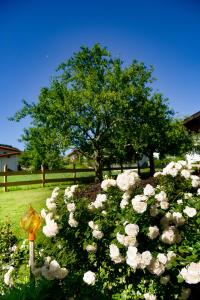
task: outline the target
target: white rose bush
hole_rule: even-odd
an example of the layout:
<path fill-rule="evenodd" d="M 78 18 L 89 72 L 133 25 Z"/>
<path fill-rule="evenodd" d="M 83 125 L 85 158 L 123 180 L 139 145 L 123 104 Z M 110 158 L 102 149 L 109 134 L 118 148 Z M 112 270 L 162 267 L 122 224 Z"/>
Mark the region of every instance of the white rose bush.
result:
<path fill-rule="evenodd" d="M 105 179 L 101 184 L 101 192 L 97 194 L 94 200 L 79 195 L 81 187 L 75 186 L 69 187 L 63 192 L 58 189 L 54 190 L 53 195 L 47 202 L 46 207 L 41 212 L 44 222 L 42 230 L 44 235 L 42 254 L 33 271 L 37 280 L 42 279 L 57 282 L 57 286 L 68 299 L 162 299 L 196 299 L 192 296 L 194 286 L 200 284 L 200 178 L 193 174 L 191 165 L 184 161 L 170 162 L 162 171 L 155 174 L 154 184 L 145 183 L 141 181 L 136 173 L 130 170 L 118 175 L 116 179 Z M 12 271 L 8 269 L 5 274 L 7 282 Z"/>

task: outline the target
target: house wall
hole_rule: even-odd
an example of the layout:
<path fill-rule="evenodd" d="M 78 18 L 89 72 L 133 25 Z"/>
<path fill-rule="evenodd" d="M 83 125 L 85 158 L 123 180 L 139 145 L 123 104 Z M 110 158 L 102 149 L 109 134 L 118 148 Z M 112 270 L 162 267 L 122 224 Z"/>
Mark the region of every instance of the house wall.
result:
<path fill-rule="evenodd" d="M 4 165 L 6 164 L 8 168 L 9 169 L 13 171 L 17 171 L 18 163 L 19 156 L 17 155 L 13 155 L 8 158 L 9 157 L 0 157 L 0 171 L 3 171 L 4 169 Z"/>

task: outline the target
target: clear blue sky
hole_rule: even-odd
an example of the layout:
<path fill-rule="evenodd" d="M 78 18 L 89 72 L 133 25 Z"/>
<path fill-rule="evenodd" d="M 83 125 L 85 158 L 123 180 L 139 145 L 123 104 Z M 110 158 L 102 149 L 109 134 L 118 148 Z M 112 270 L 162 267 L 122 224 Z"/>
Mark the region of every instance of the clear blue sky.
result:
<path fill-rule="evenodd" d="M 36 101 L 41 87 L 48 85 L 51 76 L 55 73 L 55 69 L 59 64 L 67 59 L 83 45 L 90 46 L 97 42 L 108 48 L 114 56 L 120 55 L 125 64 L 129 64 L 133 58 L 155 67 L 154 76 L 158 79 L 154 87 L 169 98 L 170 106 L 182 117 L 200 111 L 200 0 L 126 0 L 121 1 L 117 0 L 73 0 L 0 0 L 0 99 L 1 103 L 0 116 L 0 143 L 11 144 L 23 150 L 23 144 L 18 142 L 23 128 L 29 126 L 29 120 L 25 120 L 19 123 L 8 122 L 7 117 L 12 116 L 22 105 L 20 100 Z"/>

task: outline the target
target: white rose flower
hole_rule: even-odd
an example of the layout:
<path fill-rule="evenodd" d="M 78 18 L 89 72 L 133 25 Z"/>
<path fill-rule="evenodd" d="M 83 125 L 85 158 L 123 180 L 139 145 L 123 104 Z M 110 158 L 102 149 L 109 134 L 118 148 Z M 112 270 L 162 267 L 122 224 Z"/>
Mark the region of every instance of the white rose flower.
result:
<path fill-rule="evenodd" d="M 146 202 L 147 198 L 146 196 L 139 195 L 135 196 L 132 200 L 132 205 L 134 210 L 138 213 L 143 213 L 145 212 L 147 208 L 147 204 Z"/>
<path fill-rule="evenodd" d="M 43 232 L 47 237 L 51 237 L 56 236 L 56 235 L 58 232 L 58 227 L 57 223 L 53 220 L 48 220 L 48 221 L 44 227 L 43 228 Z"/>
<path fill-rule="evenodd" d="M 196 188 L 197 187 L 200 185 L 200 178 L 199 177 L 195 175 L 191 175 L 192 182 L 192 186 Z"/>
<path fill-rule="evenodd" d="M 144 295 L 144 299 L 147 300 L 156 300 L 157 299 L 156 295 L 151 294 L 149 293 L 145 293 Z"/>
<path fill-rule="evenodd" d="M 129 246 L 127 252 L 127 254 L 126 263 L 131 266 L 135 271 L 138 265 L 137 252 L 137 248 L 132 246 Z"/>
<path fill-rule="evenodd" d="M 154 257 L 151 261 L 150 265 L 148 266 L 147 267 L 150 273 L 153 274 L 154 274 L 158 276 L 162 275 L 165 271 L 165 266 L 161 263 L 160 263 L 158 259 L 154 259 Z"/>
<path fill-rule="evenodd" d="M 73 195 L 72 191 L 68 190 L 65 190 L 65 194 L 64 194 L 67 199 L 69 199 L 73 197 Z"/>
<path fill-rule="evenodd" d="M 17 248 L 18 248 L 17 245 L 13 245 L 10 249 L 11 252 L 16 252 Z"/>
<path fill-rule="evenodd" d="M 169 206 L 169 202 L 167 201 L 161 201 L 160 204 L 161 209 L 165 210 L 168 209 Z"/>
<path fill-rule="evenodd" d="M 107 198 L 106 194 L 99 194 L 96 196 L 96 200 L 94 201 L 106 202 Z"/>
<path fill-rule="evenodd" d="M 162 175 L 162 172 L 155 172 L 153 176 L 156 178 L 157 177 L 160 175 Z"/>
<path fill-rule="evenodd" d="M 104 180 L 103 180 L 101 184 L 101 188 L 105 191 L 107 191 L 107 190 L 109 187 L 116 186 L 116 180 L 112 179 L 106 179 Z"/>
<path fill-rule="evenodd" d="M 191 174 L 190 173 L 188 170 L 183 169 L 181 172 L 181 177 L 182 175 L 185 179 L 189 179 Z"/>
<path fill-rule="evenodd" d="M 44 264 L 45 266 L 49 266 L 51 259 L 51 257 L 49 256 L 47 257 L 45 257 L 44 262 Z"/>
<path fill-rule="evenodd" d="M 170 244 L 172 244 L 180 242 L 180 240 L 181 240 L 176 228 L 173 226 L 169 226 L 171 227 L 167 227 L 163 232 L 161 236 L 161 239 L 164 243 L 172 245 Z"/>
<path fill-rule="evenodd" d="M 60 269 L 60 266 L 58 262 L 54 259 L 54 260 L 51 261 L 49 265 L 49 268 L 50 272 L 55 273 Z"/>
<path fill-rule="evenodd" d="M 96 276 L 94 272 L 91 271 L 87 271 L 85 274 L 84 272 L 83 281 L 89 285 L 94 285 L 96 280 Z"/>
<path fill-rule="evenodd" d="M 125 172 L 118 175 L 117 178 L 116 183 L 117 181 L 117 186 L 123 191 L 127 191 L 133 188 L 135 184 L 138 180 L 138 174 L 132 171 L 125 171 Z"/>
<path fill-rule="evenodd" d="M 178 170 L 174 168 L 172 170 L 171 168 L 168 172 L 168 174 L 172 176 L 172 177 L 176 177 L 178 173 Z"/>
<path fill-rule="evenodd" d="M 197 213 L 196 209 L 191 207 L 186 206 L 186 208 L 182 211 L 189 217 L 194 217 Z"/>
<path fill-rule="evenodd" d="M 110 248 L 110 256 L 113 262 L 114 261 L 116 263 L 120 263 L 124 260 L 121 256 L 119 249 L 115 244 L 111 244 L 109 248 Z"/>
<path fill-rule="evenodd" d="M 192 180 L 192 187 L 197 188 L 200 184 L 200 182 L 196 180 Z"/>
<path fill-rule="evenodd" d="M 75 227 L 74 228 L 78 226 L 78 222 L 72 217 L 70 217 L 68 221 L 68 223 L 71 227 Z"/>
<path fill-rule="evenodd" d="M 149 184 L 147 184 L 144 189 L 144 195 L 145 195 L 149 197 L 154 195 L 155 193 L 155 189 L 153 188 L 154 187 Z"/>
<path fill-rule="evenodd" d="M 149 238 L 153 240 L 154 239 L 159 235 L 159 228 L 156 226 L 151 226 L 148 228 L 148 232 L 147 235 Z"/>
<path fill-rule="evenodd" d="M 167 263 L 167 256 L 165 254 L 161 253 L 160 252 L 157 256 L 158 261 L 164 265 Z"/>
<path fill-rule="evenodd" d="M 165 192 L 163 191 L 159 192 L 161 193 L 155 195 L 155 198 L 158 202 L 167 201 L 167 196 Z"/>
<path fill-rule="evenodd" d="M 183 201 L 184 200 L 181 199 L 177 200 L 177 204 L 180 205 L 184 204 L 183 203 Z"/>
<path fill-rule="evenodd" d="M 180 170 L 184 167 L 183 166 L 180 162 L 176 162 L 174 166 L 176 168 L 174 169 Z"/>
<path fill-rule="evenodd" d="M 126 247 L 131 246 L 135 246 L 135 248 L 138 244 L 135 236 L 125 236 L 124 240 L 124 244 L 122 244 Z"/>
<path fill-rule="evenodd" d="M 60 268 L 58 272 L 57 273 L 57 277 L 58 279 L 62 279 L 66 277 L 69 273 L 69 271 L 65 268 Z"/>
<path fill-rule="evenodd" d="M 169 262 L 173 261 L 176 257 L 176 254 L 172 251 L 168 251 L 167 254 L 167 258 L 168 262 Z"/>
<path fill-rule="evenodd" d="M 46 201 L 46 205 L 49 210 L 51 211 L 55 211 L 56 209 L 56 203 L 52 201 L 52 198 L 48 198 Z"/>
<path fill-rule="evenodd" d="M 70 189 L 73 194 L 78 187 L 78 185 L 72 185 L 70 188 Z"/>
<path fill-rule="evenodd" d="M 114 244 L 112 244 L 109 246 L 110 250 L 110 256 L 111 258 L 115 258 L 119 256 L 120 255 L 119 248 Z"/>
<path fill-rule="evenodd" d="M 116 236 L 117 240 L 120 244 L 124 245 L 125 235 L 123 235 L 118 232 Z"/>
<path fill-rule="evenodd" d="M 101 208 L 105 207 L 104 206 L 104 203 L 103 202 L 99 200 L 95 200 L 93 203 L 93 205 L 96 209 Z"/>
<path fill-rule="evenodd" d="M 13 285 L 12 274 L 13 270 L 14 272 L 14 268 L 13 266 L 9 266 L 8 270 L 4 275 L 4 283 L 9 286 L 11 287 Z"/>
<path fill-rule="evenodd" d="M 96 252 L 97 250 L 97 245 L 95 244 L 91 244 L 93 245 L 87 245 L 86 249 L 88 253 L 89 252 Z"/>
<path fill-rule="evenodd" d="M 192 196 L 192 193 L 185 193 L 184 195 L 184 199 L 188 199 L 192 198 L 193 194 Z"/>
<path fill-rule="evenodd" d="M 103 236 L 104 235 L 102 231 L 98 230 L 93 230 L 92 234 L 94 238 L 95 237 L 97 239 L 101 239 Z"/>
<path fill-rule="evenodd" d="M 173 221 L 174 221 L 176 225 L 183 225 L 185 222 L 185 220 L 183 216 L 180 212 L 173 212 L 172 217 L 173 217 Z"/>
<path fill-rule="evenodd" d="M 162 175 L 167 175 L 170 169 L 171 170 L 173 167 L 174 169 L 175 163 L 173 162 L 171 162 L 164 168 L 162 173 L 164 174 Z"/>
<path fill-rule="evenodd" d="M 187 166 L 187 162 L 183 160 L 179 160 L 177 163 L 181 164 L 183 167 Z"/>
<path fill-rule="evenodd" d="M 128 191 L 124 192 L 124 194 L 122 195 L 122 199 L 128 201 L 130 199 L 131 195 L 130 191 Z"/>
<path fill-rule="evenodd" d="M 89 221 L 88 224 L 90 228 L 94 230 L 98 230 L 99 229 L 98 225 L 93 222 L 94 221 Z"/>
<path fill-rule="evenodd" d="M 70 212 L 74 212 L 76 210 L 76 206 L 74 202 L 70 202 L 72 203 L 68 203 L 67 206 L 67 210 Z"/>
<path fill-rule="evenodd" d="M 188 284 L 196 284 L 200 282 L 200 262 L 196 263 L 193 262 L 181 270 L 180 274 L 183 278 Z"/>
<path fill-rule="evenodd" d="M 132 237 L 138 236 L 137 235 L 139 232 L 139 226 L 136 224 L 128 224 L 125 226 L 125 230 L 126 234 Z"/>
<path fill-rule="evenodd" d="M 120 203 L 120 208 L 123 209 L 127 206 L 128 206 L 129 202 L 128 200 L 124 199 L 122 199 Z"/>
<path fill-rule="evenodd" d="M 47 215 L 47 211 L 43 208 L 41 211 L 41 213 L 40 213 L 42 218 L 45 219 Z"/>
<path fill-rule="evenodd" d="M 146 251 L 142 253 L 141 256 L 141 261 L 140 266 L 141 268 L 145 268 L 146 266 L 150 265 L 152 259 L 152 255 L 151 255 L 150 251 Z"/>

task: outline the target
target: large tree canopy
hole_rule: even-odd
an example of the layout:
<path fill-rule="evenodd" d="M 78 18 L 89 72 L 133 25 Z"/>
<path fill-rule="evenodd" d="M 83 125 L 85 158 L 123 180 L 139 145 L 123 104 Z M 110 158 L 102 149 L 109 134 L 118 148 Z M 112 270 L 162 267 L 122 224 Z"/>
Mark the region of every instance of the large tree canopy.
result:
<path fill-rule="evenodd" d="M 93 157 L 95 161 L 96 176 L 101 180 L 104 161 L 105 156 L 109 157 L 123 157 L 126 145 L 132 145 L 136 153 L 151 155 L 155 150 L 164 151 L 163 135 L 167 140 L 166 130 L 170 129 L 173 113 L 169 109 L 166 102 L 160 94 L 153 94 L 151 86 L 152 80 L 152 67 L 147 67 L 142 63 L 134 61 L 127 67 L 123 67 L 122 61 L 118 58 L 112 58 L 108 50 L 97 44 L 90 48 L 84 47 L 65 63 L 61 64 L 58 69 L 58 76 L 54 77 L 48 88 L 42 88 L 40 94 L 38 103 L 29 104 L 25 101 L 22 109 L 16 113 L 13 119 L 17 121 L 29 114 L 32 118 L 32 127 L 25 131 L 24 139 L 28 147 L 36 149 L 37 141 L 35 133 L 38 131 L 40 142 L 38 140 L 38 154 L 42 148 L 43 155 L 48 157 L 49 149 L 56 153 L 58 149 L 63 150 L 67 147 L 75 147 L 86 156 Z M 46 146 L 39 146 L 43 142 Z M 49 134 L 50 139 L 46 138 Z"/>

